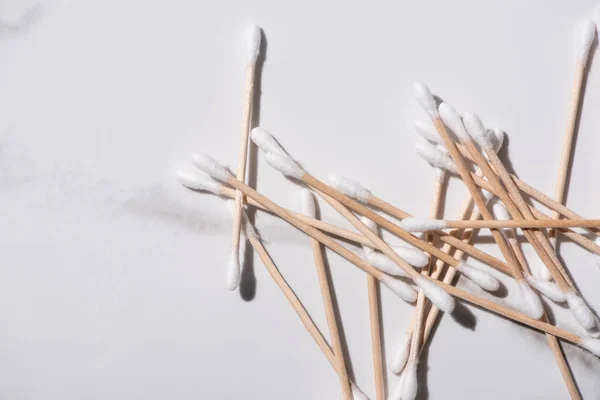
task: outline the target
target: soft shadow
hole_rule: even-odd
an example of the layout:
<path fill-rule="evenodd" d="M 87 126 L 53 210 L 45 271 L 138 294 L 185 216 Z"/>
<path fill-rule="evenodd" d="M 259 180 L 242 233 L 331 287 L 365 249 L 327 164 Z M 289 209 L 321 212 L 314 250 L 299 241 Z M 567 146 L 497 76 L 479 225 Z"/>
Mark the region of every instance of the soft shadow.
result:
<path fill-rule="evenodd" d="M 467 308 L 464 304 L 460 302 L 456 302 L 455 308 L 451 315 L 452 317 L 457 323 L 466 328 L 474 331 L 477 323 L 475 316 L 472 311 Z"/>
<path fill-rule="evenodd" d="M 255 272 L 255 258 L 250 243 L 246 241 L 243 244 L 244 260 L 241 273 L 239 290 L 241 298 L 245 301 L 252 301 L 256 295 L 257 282 Z M 258 59 L 256 64 L 253 100 L 253 107 L 251 113 L 251 120 L 250 127 L 251 129 L 260 125 L 260 115 L 262 88 L 262 73 L 264 64 L 266 57 L 267 41 L 263 31 L 261 29 L 261 47 Z M 247 173 L 247 182 L 250 187 L 257 188 L 258 172 L 257 166 L 258 156 L 258 147 L 250 140 L 248 148 Z M 256 220 L 256 209 L 253 207 L 247 207 L 247 212 L 250 223 L 254 225 Z"/>
<path fill-rule="evenodd" d="M 13 22 L 8 22 L 4 20 L 0 17 L 0 34 L 5 35 L 18 35 L 30 30 L 34 24 L 40 17 L 45 10 L 47 6 L 40 1 L 31 6 L 23 15 L 20 20 Z"/>

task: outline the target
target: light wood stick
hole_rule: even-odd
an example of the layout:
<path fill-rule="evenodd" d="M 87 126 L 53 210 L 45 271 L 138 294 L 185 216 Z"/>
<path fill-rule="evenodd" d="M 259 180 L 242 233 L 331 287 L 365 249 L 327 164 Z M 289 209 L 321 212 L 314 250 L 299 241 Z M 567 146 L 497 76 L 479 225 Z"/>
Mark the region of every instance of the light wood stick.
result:
<path fill-rule="evenodd" d="M 368 294 L 371 337 L 372 355 L 374 370 L 374 374 L 376 393 L 376 400 L 385 400 L 384 368 L 383 366 L 381 328 L 379 301 L 379 286 L 377 280 L 371 276 L 367 275 Z"/>
<path fill-rule="evenodd" d="M 388 276 L 370 265 L 323 233 L 297 218 L 283 208 L 232 176 L 227 179 L 227 183 L 243 193 L 249 198 L 253 198 L 267 209 L 309 236 L 316 239 L 321 243 L 362 270 L 373 275 L 380 280 L 384 276 Z M 437 285 L 452 295 L 479 306 L 492 312 L 521 323 L 539 331 L 546 332 L 577 345 L 583 345 L 584 338 L 541 321 L 536 320 L 521 313 L 478 296 L 436 280 L 430 277 L 423 276 L 421 277 Z"/>
<path fill-rule="evenodd" d="M 562 220 L 479 220 L 475 221 L 465 220 L 445 220 L 446 228 L 459 229 L 465 229 L 469 228 L 478 229 L 503 229 L 510 228 L 533 229 L 560 228 L 573 228 L 596 227 L 600 227 L 600 220 L 574 220 L 570 219 Z"/>
<path fill-rule="evenodd" d="M 311 245 L 314 257 L 315 266 L 316 268 L 327 320 L 332 344 L 337 364 L 337 369 L 344 399 L 347 400 L 352 400 L 352 394 L 348 376 L 343 348 L 341 342 L 340 333 L 332 299 L 331 288 L 324 260 L 323 248 L 317 240 L 310 238 Z"/>

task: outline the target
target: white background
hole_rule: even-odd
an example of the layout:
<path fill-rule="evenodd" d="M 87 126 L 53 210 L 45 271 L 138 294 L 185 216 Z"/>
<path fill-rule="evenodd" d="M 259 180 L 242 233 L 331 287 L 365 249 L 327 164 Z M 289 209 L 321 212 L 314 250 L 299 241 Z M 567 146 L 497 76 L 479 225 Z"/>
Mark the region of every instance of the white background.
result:
<path fill-rule="evenodd" d="M 251 21 L 263 27 L 268 43 L 263 73 L 260 120 L 309 171 L 321 178 L 334 171 L 357 179 L 376 194 L 421 217 L 428 214 L 435 173 L 414 153 L 413 119 L 425 117 L 412 97 L 412 81 L 421 80 L 461 111 L 470 110 L 507 131 L 510 138 L 503 154 L 522 178 L 548 194 L 553 194 L 579 42 L 578 23 L 593 14 L 594 1 L 498 1 L 344 2 L 255 0 L 251 1 L 45 0 L 23 29 L 0 29 L 0 208 L 1 212 L 0 323 L 0 399 L 340 399 L 339 384 L 333 371 L 258 260 L 245 276 L 244 295 L 225 289 L 225 268 L 230 245 L 230 222 L 222 199 L 183 190 L 172 178 L 174 171 L 188 162 L 191 151 L 204 151 L 236 167 L 245 60 L 243 30 Z M 543 335 L 468 305 L 460 313 L 463 325 L 444 315 L 420 364 L 420 399 L 564 399 L 569 397 Z M 336 255 L 328 254 L 355 379 L 369 395 L 374 397 L 365 275 Z M 279 268 L 324 332 L 326 324 L 308 239 L 281 221 L 259 213 L 257 223 Z M 599 123 L 594 111 L 600 107 L 600 69 L 594 60 L 587 86 L 567 205 L 589 218 L 598 217 Z M 591 255 L 572 243 L 563 243 L 559 250 L 589 304 L 600 309 L 599 272 Z M 584 399 L 600 398 L 600 361 L 580 348 L 564 346 Z M 382 293 L 386 358 L 390 357 L 414 310 L 384 289 Z M 257 155 L 257 188 L 284 206 L 296 207 L 297 188 L 267 166 L 262 155 Z M 456 180 L 449 191 L 445 216 L 455 218 L 466 192 Z M 499 273 L 510 294 L 499 301 L 519 309 L 514 282 Z M 578 332 L 570 314 L 553 305 L 559 326 Z M 344 226 L 344 220 L 323 206 L 324 219 Z M 26 8 L 25 2 L 0 1 L 2 7 Z M 399 380 L 389 373 L 390 388 Z M 480 247 L 498 255 L 490 244 Z M 484 293 L 461 281 L 470 290 Z"/>

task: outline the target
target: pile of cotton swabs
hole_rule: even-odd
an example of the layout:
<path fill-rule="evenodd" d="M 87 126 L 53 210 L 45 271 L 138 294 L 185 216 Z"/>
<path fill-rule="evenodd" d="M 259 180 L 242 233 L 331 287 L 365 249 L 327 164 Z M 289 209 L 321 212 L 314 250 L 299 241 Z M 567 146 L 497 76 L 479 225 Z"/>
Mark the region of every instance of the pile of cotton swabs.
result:
<path fill-rule="evenodd" d="M 209 155 L 194 153 L 190 160 L 194 168 L 181 169 L 176 176 L 184 186 L 197 191 L 207 191 L 232 200 L 228 201 L 233 220 L 233 241 L 227 272 L 227 287 L 235 291 L 240 281 L 240 237 L 246 238 L 337 373 L 344 399 L 367 398 L 349 378 L 347 370 L 349 361 L 344 353 L 340 337 L 340 321 L 336 319 L 329 278 L 323 258 L 325 248 L 333 251 L 367 274 L 376 399 L 414 399 L 418 391 L 417 372 L 419 356 L 440 312 L 452 313 L 457 298 L 545 334 L 559 368 L 567 365 L 557 340 L 571 342 L 600 357 L 600 324 L 596 316 L 578 291 L 565 266 L 554 250 L 556 235 L 564 235 L 590 252 L 600 256 L 599 243 L 580 233 L 583 228 L 600 239 L 600 220 L 587 220 L 563 205 L 566 175 L 590 50 L 596 35 L 596 25 L 589 21 L 584 24 L 583 44 L 579 57 L 570 117 L 555 198 L 548 196 L 508 172 L 503 161 L 497 154 L 504 141 L 504 133 L 498 129 L 488 129 L 476 114 L 467 112 L 460 114 L 447 102 L 438 105 L 428 87 L 421 83 L 414 83 L 415 96 L 429 120 L 415 122 L 415 130 L 425 139 L 416 145 L 416 150 L 437 172 L 430 218 L 418 218 L 379 197 L 360 184 L 346 177 L 332 176 L 323 182 L 305 169 L 308 164 L 296 161 L 272 134 L 259 127 L 251 129 L 255 77 L 260 54 L 261 30 L 255 26 L 249 28 L 249 56 L 246 71 L 245 97 L 239 165 L 236 176 Z M 306 234 L 311 243 L 330 335 L 331 344 L 324 338 L 269 256 L 259 234 L 247 219 L 247 206 L 272 213 Z M 415 314 L 405 335 L 388 358 L 388 366 L 394 373 L 403 375 L 399 385 L 387 392 L 383 380 L 384 367 L 377 295 L 379 282 L 407 303 L 415 303 Z M 294 211 L 281 207 L 245 183 L 249 137 L 261 149 L 269 165 L 287 177 L 303 184 L 306 188 L 299 193 L 303 209 Z M 495 269 L 515 278 L 522 306 L 515 310 L 455 286 L 455 275 L 459 274 L 493 295 L 501 285 L 487 267 Z M 462 180 L 469 192 L 455 221 L 440 219 L 441 191 L 450 175 Z M 549 324 L 540 295 L 569 308 L 573 318 L 581 327 L 582 334 L 573 333 Z M 317 220 L 316 197 L 329 204 L 356 229 L 351 231 Z M 471 240 L 478 229 L 488 229 L 503 258 L 497 258 L 473 246 Z M 517 236 L 518 229 L 539 258 L 540 264 L 534 274 L 530 271 Z M 572 398 L 580 398 L 568 368 L 560 368 Z M 381 228 L 407 243 L 403 246 L 391 245 L 377 234 Z M 472 266 L 461 260 L 466 256 L 479 260 L 487 269 Z M 531 205 L 531 198 L 554 212 L 550 216 Z M 339 238 L 356 245 L 354 252 L 338 242 Z"/>

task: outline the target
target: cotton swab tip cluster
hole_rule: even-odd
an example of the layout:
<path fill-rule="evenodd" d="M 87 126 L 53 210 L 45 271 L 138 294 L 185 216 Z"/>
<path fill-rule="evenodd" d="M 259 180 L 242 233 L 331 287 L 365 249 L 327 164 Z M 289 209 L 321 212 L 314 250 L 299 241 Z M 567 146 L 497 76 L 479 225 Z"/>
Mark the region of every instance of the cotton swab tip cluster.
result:
<path fill-rule="evenodd" d="M 251 135 L 251 139 L 259 148 L 265 152 L 280 153 L 285 153 L 284 149 L 281 146 L 272 134 L 266 130 L 260 127 L 252 128 Z"/>
<path fill-rule="evenodd" d="M 487 150 L 493 150 L 494 146 L 491 140 L 487 130 L 478 116 L 470 112 L 466 112 L 463 116 L 463 122 L 466 129 L 468 133 L 471 137 L 482 149 Z"/>
<path fill-rule="evenodd" d="M 417 369 L 417 365 L 415 360 L 409 360 L 403 373 L 403 377 L 401 387 L 401 400 L 415 400 L 418 390 Z"/>
<path fill-rule="evenodd" d="M 530 285 L 532 286 L 545 296 L 554 302 L 561 303 L 566 301 L 566 297 L 564 293 L 555 283 L 529 275 L 526 278 Z"/>
<path fill-rule="evenodd" d="M 581 33 L 581 44 L 579 58 L 579 63 L 586 63 L 593 43 L 596 37 L 596 24 L 591 20 L 586 20 L 582 22 Z"/>
<path fill-rule="evenodd" d="M 577 321 L 583 328 L 587 330 L 591 330 L 596 324 L 596 318 L 592 311 L 587 305 L 584 300 L 580 297 L 573 291 L 569 291 L 566 295 L 566 299 L 570 309 L 573 315 Z"/>
<path fill-rule="evenodd" d="M 443 229 L 447 228 L 447 222 L 444 220 L 424 219 L 412 217 L 407 217 L 400 221 L 399 226 L 403 229 L 409 232 L 426 232 L 430 231 Z"/>
<path fill-rule="evenodd" d="M 487 272 L 474 267 L 462 262 L 455 267 L 455 268 L 470 280 L 478 286 L 488 291 L 497 291 L 500 287 L 500 282 L 494 276 Z"/>
<path fill-rule="evenodd" d="M 365 188 L 358 183 L 342 176 L 336 175 L 329 175 L 329 181 L 330 185 L 338 191 L 348 196 L 361 202 L 366 203 L 371 195 L 370 191 Z"/>
<path fill-rule="evenodd" d="M 314 197 L 312 193 L 308 190 L 302 189 L 299 194 L 300 203 L 301 209 L 303 214 L 312 218 L 315 218 L 317 214 L 316 209 L 316 202 Z"/>
<path fill-rule="evenodd" d="M 261 41 L 261 30 L 257 25 L 252 24 L 247 28 L 245 35 L 247 43 L 247 52 L 248 62 L 253 64 L 257 62 L 260 53 Z"/>
<path fill-rule="evenodd" d="M 413 87 L 414 93 L 417 100 L 423 109 L 430 119 L 434 120 L 439 116 L 435 99 L 432 94 L 428 87 L 424 84 L 419 82 L 414 82 Z"/>
<path fill-rule="evenodd" d="M 305 171 L 288 155 L 284 153 L 279 153 L 267 152 L 265 156 L 268 164 L 286 176 L 293 178 L 300 179 L 305 175 Z"/>
<path fill-rule="evenodd" d="M 539 297 L 533 290 L 525 280 L 518 280 L 517 283 L 526 307 L 526 313 L 532 318 L 537 319 L 541 318 L 544 313 L 543 306 Z"/>
<path fill-rule="evenodd" d="M 437 133 L 435 128 L 432 122 L 427 120 L 416 120 L 413 124 L 415 131 L 421 136 L 429 142 L 433 144 L 438 145 L 443 143 L 440 137 Z"/>
<path fill-rule="evenodd" d="M 420 276 L 414 281 L 421 289 L 426 297 L 438 308 L 442 311 L 447 313 L 451 313 L 454 309 L 455 305 L 455 301 L 453 297 L 449 294 L 442 288 L 431 282 L 425 278 Z"/>
<path fill-rule="evenodd" d="M 208 155 L 200 153 L 193 153 L 192 156 L 192 164 L 202 171 L 211 177 L 217 180 L 224 182 L 231 177 L 231 175 L 228 170 L 214 159 Z"/>
<path fill-rule="evenodd" d="M 416 301 L 417 297 L 417 293 L 412 287 L 407 284 L 403 282 L 393 278 L 387 275 L 381 275 L 380 282 L 390 289 L 392 292 L 405 301 L 409 303 Z"/>
<path fill-rule="evenodd" d="M 198 171 L 189 169 L 179 169 L 175 174 L 175 178 L 184 186 L 190 189 L 206 191 L 214 194 L 218 194 L 221 187 L 220 183 L 210 178 L 203 174 L 198 173 Z"/>
<path fill-rule="evenodd" d="M 407 331 L 402 341 L 396 351 L 393 358 L 390 363 L 390 370 L 396 374 L 400 374 L 404 368 L 408 359 L 410 351 L 410 347 L 412 338 L 412 333 Z"/>
<path fill-rule="evenodd" d="M 439 113 L 441 118 L 444 123 L 457 137 L 461 139 L 465 139 L 469 138 L 469 134 L 466 130 L 462 120 L 460 116 L 456 110 L 452 106 L 446 102 L 442 102 L 439 107 Z"/>
<path fill-rule="evenodd" d="M 428 142 L 418 142 L 415 147 L 417 154 L 425 160 L 429 164 L 433 167 L 449 171 L 456 174 L 456 166 L 454 162 L 448 155 L 439 150 L 440 149 Z"/>

